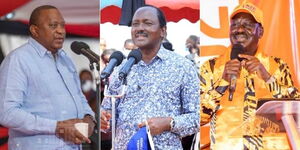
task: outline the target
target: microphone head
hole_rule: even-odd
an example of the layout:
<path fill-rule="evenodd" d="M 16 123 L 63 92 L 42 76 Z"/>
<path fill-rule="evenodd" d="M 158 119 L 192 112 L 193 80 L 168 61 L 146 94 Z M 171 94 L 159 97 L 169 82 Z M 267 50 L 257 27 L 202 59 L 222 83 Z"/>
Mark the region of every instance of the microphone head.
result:
<path fill-rule="evenodd" d="M 122 52 L 118 51 L 114 51 L 116 52 L 113 52 L 109 59 L 110 60 L 112 59 L 116 59 L 117 60 L 117 64 L 115 65 L 119 66 L 122 62 L 125 57 Z"/>
<path fill-rule="evenodd" d="M 240 54 L 243 54 L 244 52 L 244 47 L 240 44 L 234 44 L 231 51 L 230 59 L 232 60 L 237 58 L 239 61 L 242 61 L 243 59 L 237 56 Z"/>
<path fill-rule="evenodd" d="M 83 49 L 89 49 L 89 47 L 86 43 L 77 41 L 75 41 L 71 43 L 71 50 L 75 53 L 79 55 L 83 52 L 81 52 L 82 50 Z"/>
<path fill-rule="evenodd" d="M 79 46 L 82 48 L 86 49 L 90 49 L 90 47 L 88 46 L 89 45 L 83 42 L 79 42 Z"/>
<path fill-rule="evenodd" d="M 137 64 L 142 58 L 142 54 L 140 50 L 138 49 L 134 49 L 136 50 L 132 50 L 128 55 L 128 58 L 126 59 L 130 59 L 132 57 L 135 59 L 135 63 L 133 64 Z"/>

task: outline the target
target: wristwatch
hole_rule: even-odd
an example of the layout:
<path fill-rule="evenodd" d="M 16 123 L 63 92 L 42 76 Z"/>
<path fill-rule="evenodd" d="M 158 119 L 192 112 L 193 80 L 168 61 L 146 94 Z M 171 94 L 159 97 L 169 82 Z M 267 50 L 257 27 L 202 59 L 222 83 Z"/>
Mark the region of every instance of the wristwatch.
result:
<path fill-rule="evenodd" d="M 97 123 L 96 119 L 91 115 L 89 114 L 87 114 L 83 117 L 88 117 L 94 122 L 95 126 Z"/>
<path fill-rule="evenodd" d="M 170 131 L 172 131 L 173 130 L 175 126 L 175 122 L 173 118 L 172 117 L 170 124 Z"/>

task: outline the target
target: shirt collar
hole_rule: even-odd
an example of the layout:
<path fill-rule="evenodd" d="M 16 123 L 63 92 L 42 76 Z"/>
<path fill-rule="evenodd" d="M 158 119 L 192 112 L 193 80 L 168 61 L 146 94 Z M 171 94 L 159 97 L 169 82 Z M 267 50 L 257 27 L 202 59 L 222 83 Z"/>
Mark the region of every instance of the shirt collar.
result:
<path fill-rule="evenodd" d="M 161 44 L 161 46 L 156 56 L 158 58 L 162 60 L 167 60 L 169 56 L 168 52 L 169 54 L 169 50 L 165 49 Z"/>
<path fill-rule="evenodd" d="M 29 44 L 31 44 L 34 48 L 40 57 L 44 57 L 46 54 L 51 55 L 51 52 L 49 51 L 42 45 L 37 41 L 31 37 L 29 39 Z M 64 55 L 65 55 L 65 52 L 61 49 L 59 49 L 57 53 L 59 55 L 57 56 Z"/>

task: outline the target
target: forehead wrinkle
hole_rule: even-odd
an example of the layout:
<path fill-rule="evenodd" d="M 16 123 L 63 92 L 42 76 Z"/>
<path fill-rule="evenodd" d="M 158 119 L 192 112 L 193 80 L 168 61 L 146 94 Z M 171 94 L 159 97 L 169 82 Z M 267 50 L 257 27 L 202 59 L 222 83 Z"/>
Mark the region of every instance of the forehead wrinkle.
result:
<path fill-rule="evenodd" d="M 160 21 L 158 19 L 157 13 L 155 9 L 151 7 L 144 7 L 139 9 L 137 9 L 139 10 L 135 13 L 134 18 L 139 17 L 143 16 L 141 17 L 151 20 L 152 16 L 158 20 L 156 21 Z"/>
<path fill-rule="evenodd" d="M 240 19 L 244 20 L 248 20 L 252 22 L 253 23 L 257 23 L 257 22 L 253 16 L 251 14 L 242 12 L 240 13 L 239 13 L 232 17 L 231 22 L 235 20 L 242 20 Z"/>
<path fill-rule="evenodd" d="M 44 9 L 46 10 L 41 10 L 41 12 L 37 20 L 38 24 L 41 24 L 42 22 L 42 24 L 46 22 L 53 23 L 65 23 L 65 21 L 60 12 L 56 9 Z M 54 13 L 55 11 L 55 15 Z"/>
<path fill-rule="evenodd" d="M 247 18 L 238 18 L 234 20 L 232 20 L 233 23 L 240 22 L 254 23 L 258 23 L 257 22 Z"/>

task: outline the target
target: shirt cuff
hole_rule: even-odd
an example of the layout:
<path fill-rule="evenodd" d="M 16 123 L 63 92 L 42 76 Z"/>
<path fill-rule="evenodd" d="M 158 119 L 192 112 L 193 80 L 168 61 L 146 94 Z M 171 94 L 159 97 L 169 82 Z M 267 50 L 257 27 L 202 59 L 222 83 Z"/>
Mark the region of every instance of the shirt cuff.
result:
<path fill-rule="evenodd" d="M 57 122 L 59 121 L 47 119 L 43 119 L 39 121 L 40 125 L 37 125 L 42 128 L 40 129 L 43 133 L 50 134 L 55 134 L 57 125 Z"/>
<path fill-rule="evenodd" d="M 84 117 L 89 117 L 95 124 L 96 126 L 97 122 L 96 120 L 95 117 L 90 114 L 85 114 Z"/>

